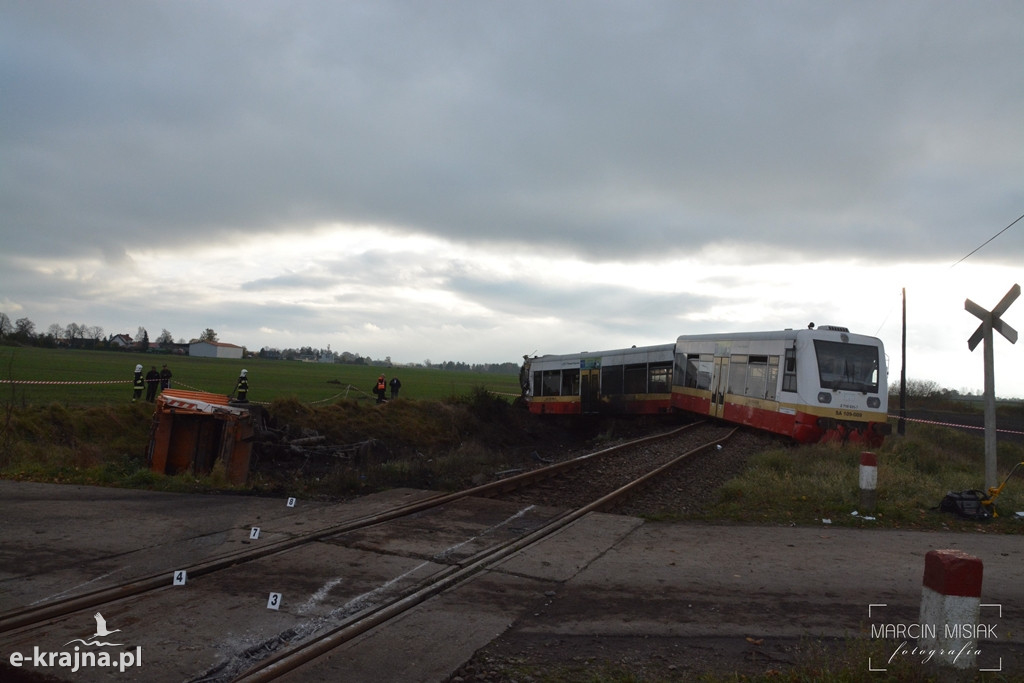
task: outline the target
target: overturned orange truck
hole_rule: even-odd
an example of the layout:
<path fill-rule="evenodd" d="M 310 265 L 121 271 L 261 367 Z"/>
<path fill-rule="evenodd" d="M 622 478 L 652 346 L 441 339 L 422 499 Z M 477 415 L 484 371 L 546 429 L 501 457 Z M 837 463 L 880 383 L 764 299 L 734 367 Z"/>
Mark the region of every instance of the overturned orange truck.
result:
<path fill-rule="evenodd" d="M 233 404 L 225 395 L 166 388 L 157 399 L 148 453 L 149 464 L 153 471 L 171 475 L 188 472 L 198 475 L 209 474 L 218 461 L 222 462 L 229 482 L 238 485 L 245 484 L 248 475 L 255 431 L 254 419 L 248 404 Z"/>

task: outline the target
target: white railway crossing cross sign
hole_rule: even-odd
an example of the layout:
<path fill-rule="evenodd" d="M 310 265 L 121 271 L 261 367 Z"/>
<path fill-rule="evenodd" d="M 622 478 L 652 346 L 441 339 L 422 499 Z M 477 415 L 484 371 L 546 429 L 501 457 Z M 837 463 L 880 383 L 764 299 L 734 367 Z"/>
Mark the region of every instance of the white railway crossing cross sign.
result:
<path fill-rule="evenodd" d="M 997 331 L 1012 343 L 1016 343 L 1018 334 L 1016 330 L 1002 320 L 1001 316 L 1020 295 L 1021 289 L 1019 283 L 1014 285 L 992 311 L 988 311 L 970 300 L 965 299 L 965 309 L 983 321 L 968 340 L 969 350 L 973 351 L 979 343 L 984 342 L 983 352 L 984 356 L 985 442 L 985 491 L 997 485 L 996 436 L 993 337 L 993 330 Z"/>

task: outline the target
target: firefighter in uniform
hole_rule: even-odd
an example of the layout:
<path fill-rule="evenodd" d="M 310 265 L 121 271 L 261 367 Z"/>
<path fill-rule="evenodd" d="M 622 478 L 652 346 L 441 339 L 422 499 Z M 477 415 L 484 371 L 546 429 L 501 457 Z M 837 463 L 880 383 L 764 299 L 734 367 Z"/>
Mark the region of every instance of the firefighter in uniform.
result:
<path fill-rule="evenodd" d="M 145 388 L 145 381 L 142 372 L 143 366 L 139 364 L 135 367 L 133 383 L 133 403 L 141 397 L 143 389 Z"/>
<path fill-rule="evenodd" d="M 248 382 L 247 377 L 247 369 L 242 369 L 237 382 L 235 390 L 237 397 L 236 401 L 243 402 L 247 401 Z"/>

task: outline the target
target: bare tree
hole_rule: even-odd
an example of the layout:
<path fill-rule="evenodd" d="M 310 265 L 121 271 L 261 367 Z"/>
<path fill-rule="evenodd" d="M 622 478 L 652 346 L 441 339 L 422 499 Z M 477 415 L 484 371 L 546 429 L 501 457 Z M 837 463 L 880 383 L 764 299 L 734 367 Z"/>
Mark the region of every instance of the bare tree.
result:
<path fill-rule="evenodd" d="M 16 319 L 14 335 L 25 341 L 32 339 L 35 335 L 35 324 L 27 317 Z"/>
<path fill-rule="evenodd" d="M 940 393 L 940 388 L 937 382 L 930 380 L 908 379 L 906 386 L 907 396 L 912 397 L 919 397 L 923 398 L 933 396 Z"/>

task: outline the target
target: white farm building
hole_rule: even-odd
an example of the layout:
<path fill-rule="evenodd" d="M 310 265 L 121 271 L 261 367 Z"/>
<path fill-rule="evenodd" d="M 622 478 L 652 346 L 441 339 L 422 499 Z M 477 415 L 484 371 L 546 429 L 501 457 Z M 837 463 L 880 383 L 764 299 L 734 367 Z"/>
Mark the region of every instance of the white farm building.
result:
<path fill-rule="evenodd" d="M 218 342 L 198 341 L 189 344 L 189 355 L 195 357 L 225 358 L 230 359 L 242 359 L 243 347 L 231 344 Z"/>

